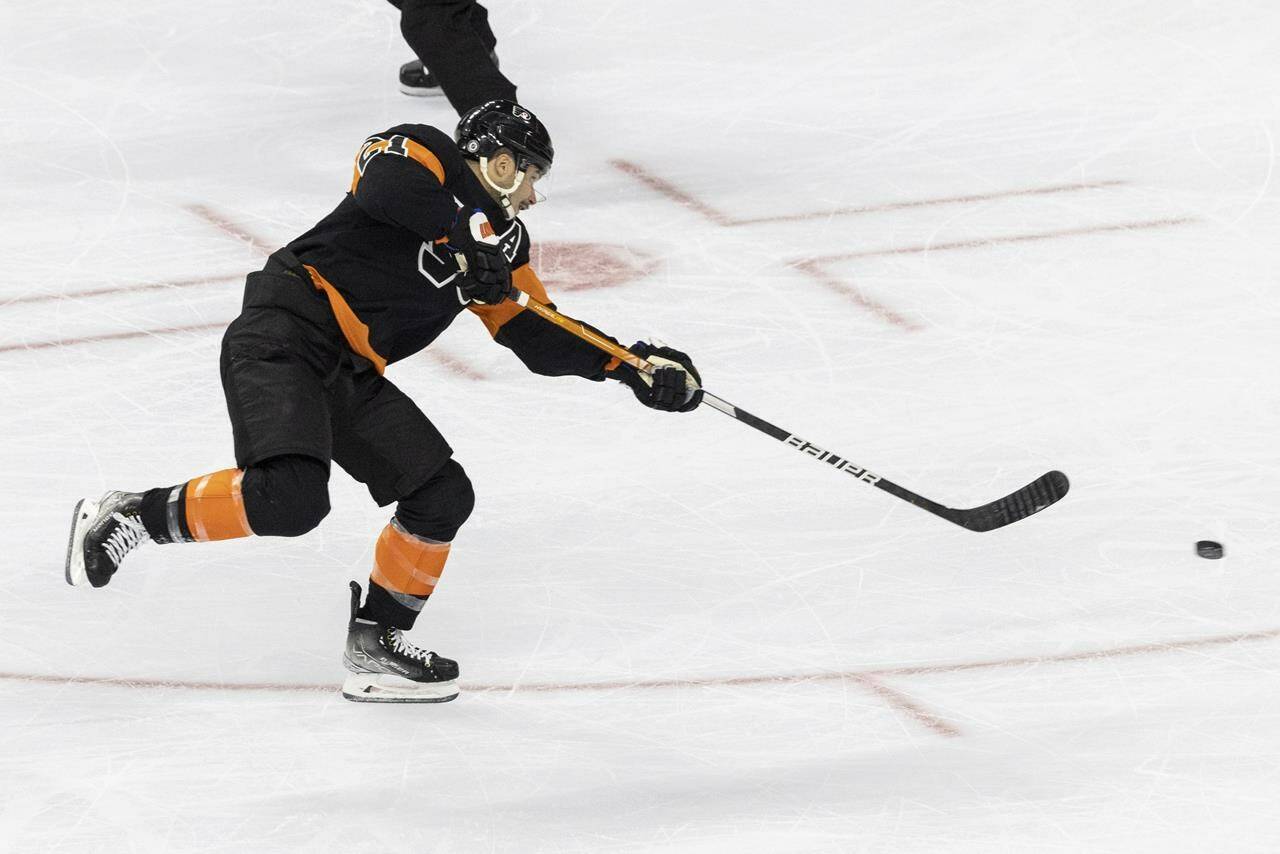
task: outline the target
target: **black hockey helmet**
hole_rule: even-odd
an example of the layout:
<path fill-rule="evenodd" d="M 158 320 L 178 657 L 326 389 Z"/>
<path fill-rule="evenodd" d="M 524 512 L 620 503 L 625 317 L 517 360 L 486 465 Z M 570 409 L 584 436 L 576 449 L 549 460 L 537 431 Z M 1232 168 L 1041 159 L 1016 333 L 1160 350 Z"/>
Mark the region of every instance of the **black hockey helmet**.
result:
<path fill-rule="evenodd" d="M 455 133 L 455 139 L 464 157 L 475 159 L 492 156 L 499 148 L 506 148 L 514 154 L 519 171 L 524 172 L 530 164 L 536 166 L 543 173 L 549 172 L 554 156 L 554 151 L 549 134 L 544 126 L 532 112 L 512 101 L 499 99 L 486 102 L 470 110 L 461 118 Z"/>

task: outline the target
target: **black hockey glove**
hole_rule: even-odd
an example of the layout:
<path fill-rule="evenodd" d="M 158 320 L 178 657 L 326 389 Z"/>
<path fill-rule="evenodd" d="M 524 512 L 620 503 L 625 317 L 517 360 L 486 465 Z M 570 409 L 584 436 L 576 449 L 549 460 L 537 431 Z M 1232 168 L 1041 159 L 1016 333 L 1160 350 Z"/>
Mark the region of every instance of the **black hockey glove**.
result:
<path fill-rule="evenodd" d="M 465 267 L 456 283 L 463 301 L 492 305 L 499 303 L 511 296 L 513 292 L 510 264 L 499 246 L 477 242 L 471 236 L 464 221 L 463 227 L 457 230 L 451 238 L 449 244 L 465 262 Z"/>
<path fill-rule="evenodd" d="M 701 378 L 688 355 L 668 347 L 654 345 L 641 341 L 629 348 L 631 352 L 654 364 L 658 368 L 651 376 L 623 363 L 611 374 L 629 387 L 641 403 L 648 407 L 663 411 L 688 412 L 696 408 L 702 400 Z"/>

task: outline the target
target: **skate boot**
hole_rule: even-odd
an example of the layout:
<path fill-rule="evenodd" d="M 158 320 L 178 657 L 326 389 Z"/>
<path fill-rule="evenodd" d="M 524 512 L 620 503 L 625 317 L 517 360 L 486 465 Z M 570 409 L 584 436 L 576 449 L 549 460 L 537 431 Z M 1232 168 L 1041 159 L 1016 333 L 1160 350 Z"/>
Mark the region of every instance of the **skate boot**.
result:
<path fill-rule="evenodd" d="M 152 541 L 139 516 L 142 494 L 114 491 L 107 493 L 96 502 L 85 498 L 76 504 L 66 558 L 65 581 L 74 586 L 82 586 L 87 583 L 96 588 L 107 584 L 126 555 L 139 546 Z"/>
<path fill-rule="evenodd" d="M 458 663 L 421 649 L 408 642 L 400 629 L 381 625 L 358 615 L 361 587 L 353 580 L 351 587 L 351 614 L 343 664 L 350 673 L 344 682 L 342 693 L 346 699 L 359 702 L 443 702 L 455 699 L 459 692 L 456 681 L 459 673 Z"/>
<path fill-rule="evenodd" d="M 399 70 L 399 87 L 401 92 L 407 95 L 420 97 L 427 96 L 438 96 L 443 94 L 440 84 L 434 75 L 426 68 L 421 60 L 416 59 L 402 65 Z M 491 52 L 490 56 L 496 68 L 499 65 L 497 55 Z"/>

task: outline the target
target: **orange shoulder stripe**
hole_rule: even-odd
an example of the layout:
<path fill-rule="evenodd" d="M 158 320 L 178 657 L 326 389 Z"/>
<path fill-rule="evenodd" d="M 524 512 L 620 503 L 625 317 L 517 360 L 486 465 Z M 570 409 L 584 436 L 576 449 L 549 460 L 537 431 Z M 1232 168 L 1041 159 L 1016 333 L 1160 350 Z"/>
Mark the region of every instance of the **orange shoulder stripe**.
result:
<path fill-rule="evenodd" d="M 437 156 L 426 147 L 412 140 L 406 140 L 406 147 L 409 157 L 429 170 L 443 186 L 445 180 L 445 174 L 443 166 Z"/>
<path fill-rule="evenodd" d="M 471 304 L 467 307 L 480 318 L 492 336 L 496 336 L 500 328 L 513 317 L 526 309 L 511 300 L 507 300 L 497 305 L 485 305 Z M 529 264 L 525 264 L 512 271 L 512 280 L 515 287 L 542 303 L 549 302 L 545 287 Z"/>
<path fill-rule="evenodd" d="M 335 317 L 350 349 L 373 363 L 379 374 L 383 374 L 387 363 L 385 358 L 375 351 L 369 341 L 369 328 L 352 310 L 339 291 L 312 266 L 304 265 L 311 277 L 315 287 L 326 294 Z"/>
<path fill-rule="evenodd" d="M 376 156 L 387 154 L 403 156 L 410 158 L 430 171 L 442 185 L 446 182 L 444 168 L 438 157 L 427 147 L 402 135 L 394 135 L 389 138 L 372 137 L 363 145 L 356 159 L 349 192 L 355 193 L 366 166 Z"/>

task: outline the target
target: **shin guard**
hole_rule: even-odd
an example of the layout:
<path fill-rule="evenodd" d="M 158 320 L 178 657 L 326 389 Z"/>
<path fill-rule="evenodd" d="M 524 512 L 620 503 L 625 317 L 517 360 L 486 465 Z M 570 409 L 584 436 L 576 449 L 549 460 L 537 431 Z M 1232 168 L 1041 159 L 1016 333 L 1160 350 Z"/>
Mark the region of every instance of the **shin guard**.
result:
<path fill-rule="evenodd" d="M 237 469 L 228 469 L 189 480 L 184 489 L 186 526 L 195 541 L 210 541 L 252 536 L 254 532 L 248 522 L 241 487 L 244 471 Z"/>
<path fill-rule="evenodd" d="M 411 627 L 418 613 L 436 587 L 450 550 L 450 543 L 436 541 L 409 533 L 394 516 L 381 534 L 376 545 L 374 567 L 370 577 L 370 589 L 365 608 L 366 615 L 380 624 L 404 628 Z"/>

